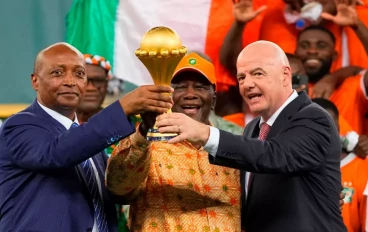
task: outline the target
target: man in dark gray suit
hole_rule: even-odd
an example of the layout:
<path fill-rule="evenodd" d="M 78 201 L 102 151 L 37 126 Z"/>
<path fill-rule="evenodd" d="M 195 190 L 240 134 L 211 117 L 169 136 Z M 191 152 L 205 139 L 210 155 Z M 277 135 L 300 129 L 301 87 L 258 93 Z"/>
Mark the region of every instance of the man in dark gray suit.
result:
<path fill-rule="evenodd" d="M 256 41 L 245 48 L 238 57 L 237 66 L 237 75 L 241 94 L 252 112 L 261 115 L 246 126 L 244 136 L 237 136 L 197 122 L 182 114 L 175 113 L 162 115 L 157 118 L 157 122 L 160 132 L 175 132 L 180 134 L 169 142 L 173 143 L 184 140 L 200 143 L 210 154 L 210 161 L 215 164 L 244 170 L 242 177 L 243 192 L 242 227 L 248 232 L 269 232 L 280 231 L 287 232 L 292 231 L 339 232 L 346 231 L 339 209 L 339 194 L 341 190 L 340 158 L 341 142 L 334 122 L 328 113 L 311 101 L 305 92 L 298 93 L 292 89 L 291 69 L 284 52 L 276 45 L 267 41 Z"/>

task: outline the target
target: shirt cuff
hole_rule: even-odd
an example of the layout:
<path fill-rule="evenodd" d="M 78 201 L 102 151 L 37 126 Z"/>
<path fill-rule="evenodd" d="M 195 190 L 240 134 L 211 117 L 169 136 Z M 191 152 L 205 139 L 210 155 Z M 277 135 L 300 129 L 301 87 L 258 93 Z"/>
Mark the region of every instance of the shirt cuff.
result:
<path fill-rule="evenodd" d="M 219 140 L 220 136 L 219 130 L 217 128 L 213 127 L 210 126 L 210 133 L 209 138 L 207 142 L 204 147 L 204 151 L 205 150 L 214 157 L 215 157 L 218 149 Z"/>

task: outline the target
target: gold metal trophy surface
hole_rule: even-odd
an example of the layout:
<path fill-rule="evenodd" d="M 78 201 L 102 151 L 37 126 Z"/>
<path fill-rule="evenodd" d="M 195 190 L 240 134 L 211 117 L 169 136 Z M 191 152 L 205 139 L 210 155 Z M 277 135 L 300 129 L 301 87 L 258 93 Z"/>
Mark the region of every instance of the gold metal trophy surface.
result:
<path fill-rule="evenodd" d="M 186 47 L 182 46 L 182 42 L 178 34 L 173 30 L 167 27 L 159 26 L 160 27 L 155 27 L 146 32 L 141 41 L 140 48 L 136 50 L 135 54 L 145 66 L 148 70 L 153 80 L 156 85 L 166 85 L 170 86 L 172 77 L 176 67 L 187 51 Z M 155 126 L 147 131 L 147 141 L 166 141 L 178 135 L 174 133 L 159 133 L 157 127 Z M 170 109 L 167 113 L 171 113 Z"/>

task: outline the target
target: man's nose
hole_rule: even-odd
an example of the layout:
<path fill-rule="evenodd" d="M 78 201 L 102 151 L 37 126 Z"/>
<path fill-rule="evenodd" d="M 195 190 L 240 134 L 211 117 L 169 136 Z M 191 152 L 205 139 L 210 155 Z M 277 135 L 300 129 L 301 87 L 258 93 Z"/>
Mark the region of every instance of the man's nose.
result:
<path fill-rule="evenodd" d="M 318 49 L 316 47 L 312 46 L 313 47 L 310 47 L 307 51 L 308 54 L 318 54 Z"/>
<path fill-rule="evenodd" d="M 75 79 L 72 73 L 67 73 L 64 79 L 64 84 L 69 86 L 73 86 L 77 83 L 75 83 Z"/>
<path fill-rule="evenodd" d="M 188 87 L 186 90 L 184 97 L 187 98 L 191 99 L 196 98 L 195 91 L 193 87 Z"/>
<path fill-rule="evenodd" d="M 95 90 L 98 89 L 94 86 L 93 81 L 89 80 L 87 80 L 87 83 L 86 90 L 92 90 L 90 91 Z"/>
<path fill-rule="evenodd" d="M 250 77 L 246 77 L 248 78 L 245 78 L 242 82 L 240 87 L 242 87 L 246 89 L 250 89 L 254 87 L 255 85 L 254 80 Z"/>

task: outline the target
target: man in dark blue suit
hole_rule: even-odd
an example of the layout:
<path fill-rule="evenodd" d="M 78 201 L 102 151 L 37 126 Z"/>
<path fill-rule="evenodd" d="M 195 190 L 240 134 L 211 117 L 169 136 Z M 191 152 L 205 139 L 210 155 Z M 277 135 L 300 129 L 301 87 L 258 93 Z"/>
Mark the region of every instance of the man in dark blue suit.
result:
<path fill-rule="evenodd" d="M 346 231 L 339 209 L 339 196 L 341 189 L 340 156 L 341 152 L 341 144 L 335 123 L 328 113 L 310 100 L 304 91 L 298 94 L 292 87 L 291 69 L 285 54 L 277 45 L 267 41 L 258 41 L 247 46 L 239 56 L 237 63 L 237 69 L 240 93 L 252 112 L 261 115 L 248 124 L 244 132 L 244 136 L 237 136 L 197 122 L 182 114 L 174 113 L 167 115 L 161 115 L 156 119 L 160 132 L 175 132 L 180 134 L 169 142 L 187 140 L 200 143 L 210 154 L 210 163 L 239 169 L 243 171 L 241 175 L 242 193 L 242 228 L 247 232 L 302 232 L 342 232 Z"/>
<path fill-rule="evenodd" d="M 57 43 L 40 52 L 36 58 L 32 80 L 32 85 L 37 93 L 37 100 L 25 110 L 9 118 L 2 126 L 0 130 L 0 232 L 17 231 L 47 232 L 82 231 L 105 232 L 117 231 L 117 225 L 115 205 L 117 199 L 107 191 L 104 185 L 104 175 L 107 157 L 102 151 L 110 145 L 133 133 L 136 129 L 130 123 L 128 117 L 133 115 L 152 110 L 158 113 L 166 112 L 172 105 L 171 97 L 160 93 L 173 91 L 170 87 L 160 86 L 142 86 L 133 91 L 89 119 L 88 123 L 79 124 L 75 112 L 84 94 L 86 86 L 86 69 L 83 56 L 76 48 L 64 43 Z"/>

